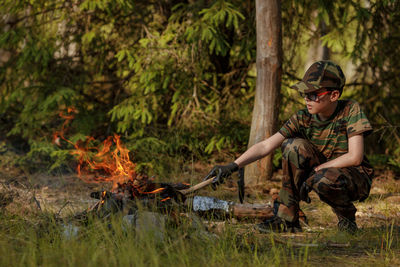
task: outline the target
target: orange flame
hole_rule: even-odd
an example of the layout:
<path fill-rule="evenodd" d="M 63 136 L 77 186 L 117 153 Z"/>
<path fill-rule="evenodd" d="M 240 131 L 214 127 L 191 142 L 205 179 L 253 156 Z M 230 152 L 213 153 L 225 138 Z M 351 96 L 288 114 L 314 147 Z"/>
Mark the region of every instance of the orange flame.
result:
<path fill-rule="evenodd" d="M 101 195 L 101 204 L 104 204 L 105 200 L 106 199 L 104 199 L 106 195 L 106 191 L 103 191 Z"/>
<path fill-rule="evenodd" d="M 171 197 L 167 197 L 163 199 L 162 198 L 161 202 L 164 202 L 170 199 L 171 199 Z"/>
<path fill-rule="evenodd" d="M 66 116 L 62 110 L 59 114 L 59 116 L 64 119 L 65 119 L 64 123 L 63 123 L 61 131 L 56 131 L 53 135 L 53 143 L 59 146 L 61 146 L 60 142 L 60 138 L 73 145 L 75 144 L 73 143 L 64 137 L 64 134 L 66 129 L 66 125 L 70 123 L 75 117 L 74 113 L 77 113 L 77 109 L 76 111 L 75 107 L 68 107 L 67 110 L 67 114 Z"/>
<path fill-rule="evenodd" d="M 158 189 L 148 192 L 142 192 L 140 193 L 147 194 L 154 194 L 159 193 L 163 191 L 164 191 L 165 188 L 158 188 Z"/>
<path fill-rule="evenodd" d="M 74 144 L 75 150 L 70 153 L 77 158 L 78 162 L 77 171 L 80 178 L 87 182 L 113 182 L 113 188 L 119 183 L 127 182 L 130 179 L 134 179 L 136 175 L 135 169 L 136 165 L 130 159 L 129 154 L 129 150 L 123 146 L 119 136 L 115 134 L 116 135 L 108 137 L 100 146 L 89 146 L 91 142 L 95 141 L 94 138 L 90 137 L 86 140 L 84 146 L 78 142 Z M 111 148 L 115 145 L 114 149 Z"/>
<path fill-rule="evenodd" d="M 65 119 L 61 131 L 55 132 L 53 135 L 53 142 L 60 147 L 60 141 L 61 139 L 74 146 L 74 150 L 70 153 L 79 161 L 76 169 L 79 177 L 86 182 L 112 182 L 113 186 L 112 189 L 116 189 L 118 185 L 130 181 L 137 191 L 141 194 L 154 194 L 162 192 L 165 188 L 159 188 L 148 192 L 140 186 L 143 181 L 138 181 L 142 178 L 135 172 L 136 164 L 132 162 L 129 155 L 129 151 L 123 144 L 119 135 L 110 136 L 98 146 L 91 145 L 97 141 L 92 137 L 86 137 L 86 141 L 79 141 L 74 143 L 63 136 L 67 128 L 66 127 L 75 116 L 74 113 L 78 113 L 76 109 L 72 107 L 67 109 L 67 115 L 60 111 L 59 116 Z"/>

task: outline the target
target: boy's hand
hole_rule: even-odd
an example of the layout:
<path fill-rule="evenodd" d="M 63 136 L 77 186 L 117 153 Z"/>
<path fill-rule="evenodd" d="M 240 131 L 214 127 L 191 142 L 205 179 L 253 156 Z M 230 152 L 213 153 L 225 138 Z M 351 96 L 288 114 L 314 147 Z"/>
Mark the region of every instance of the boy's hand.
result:
<path fill-rule="evenodd" d="M 364 150 L 363 135 L 359 134 L 351 137 L 348 140 L 348 152 L 334 159 L 328 161 L 314 168 L 314 171 L 318 171 L 325 168 L 343 168 L 347 167 L 358 166 L 362 163 L 364 156 Z"/>
<path fill-rule="evenodd" d="M 315 166 L 317 167 L 314 167 L 313 171 L 314 169 L 314 173 L 315 172 L 319 171 L 321 168 L 320 166 Z"/>
<path fill-rule="evenodd" d="M 238 171 L 239 167 L 236 163 L 233 162 L 227 165 L 218 165 L 214 167 L 213 168 L 207 175 L 203 180 L 207 180 L 211 177 L 215 176 L 211 185 L 214 190 L 216 190 L 216 186 L 223 183 L 225 178 L 230 177 L 233 172 Z"/>
<path fill-rule="evenodd" d="M 326 163 L 324 163 L 320 165 L 315 167 L 314 166 L 314 170 L 313 168 L 314 172 L 316 172 L 320 170 L 325 168 L 329 168 L 330 166 Z"/>

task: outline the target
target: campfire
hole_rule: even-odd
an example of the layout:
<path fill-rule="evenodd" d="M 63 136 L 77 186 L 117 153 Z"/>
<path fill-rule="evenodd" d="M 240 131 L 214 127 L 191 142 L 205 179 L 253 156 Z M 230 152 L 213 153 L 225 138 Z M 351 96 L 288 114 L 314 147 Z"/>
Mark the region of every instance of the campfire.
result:
<path fill-rule="evenodd" d="M 85 214 L 93 213 L 101 217 L 105 217 L 113 213 L 122 211 L 127 214 L 134 212 L 140 206 L 166 213 L 172 210 L 179 212 L 193 211 L 203 215 L 214 215 L 233 216 L 237 218 L 267 218 L 273 216 L 272 208 L 268 205 L 239 204 L 208 197 L 194 196 L 195 192 L 211 184 L 213 178 L 193 186 L 183 182 L 177 183 L 155 182 L 153 178 L 144 173 L 137 173 L 136 165 L 130 158 L 129 151 L 123 144 L 119 135 L 110 136 L 99 145 L 95 145 L 96 141 L 93 137 L 87 137 L 85 141 L 73 142 L 64 137 L 68 125 L 74 117 L 77 112 L 75 108 L 68 108 L 66 113 L 60 112 L 59 116 L 65 120 L 60 131 L 56 132 L 53 137 L 54 143 L 61 146 L 61 139 L 74 147 L 71 153 L 76 158 L 78 163 L 76 168 L 79 178 L 88 183 L 94 183 L 107 182 L 113 184 L 109 191 L 92 192 L 90 197 L 98 199 L 97 203 L 86 211 Z"/>

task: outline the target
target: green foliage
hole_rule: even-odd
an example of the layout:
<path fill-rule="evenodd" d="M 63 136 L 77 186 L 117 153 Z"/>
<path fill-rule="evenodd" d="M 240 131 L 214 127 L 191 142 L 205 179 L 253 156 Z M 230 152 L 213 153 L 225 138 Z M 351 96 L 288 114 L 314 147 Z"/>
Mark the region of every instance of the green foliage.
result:
<path fill-rule="evenodd" d="M 73 159 L 70 153 L 70 150 L 63 149 L 63 150 L 56 148 L 52 143 L 44 142 L 34 142 L 30 144 L 30 150 L 27 154 L 20 158 L 18 158 L 16 162 L 20 165 L 32 171 L 39 172 L 45 170 L 52 171 L 56 169 L 58 170 L 62 169 L 71 168 L 71 167 L 65 164 L 69 162 Z"/>
<path fill-rule="evenodd" d="M 66 1 L 39 1 L 4 1 L 0 8 L 1 19 L 0 24 L 0 104 L 1 134 L 10 139 L 24 140 L 29 146 L 27 157 L 51 162 L 50 167 L 60 166 L 71 146 L 65 144 L 59 149 L 50 149 L 53 132 L 60 130 L 64 120 L 59 117 L 59 112 L 73 106 L 78 110 L 72 123 L 68 125 L 66 136 L 89 135 L 101 140 L 115 132 L 122 135 L 127 146 L 137 151 L 137 159 L 140 163 L 156 165 L 150 155 L 190 158 L 204 158 L 217 151 L 244 152 L 249 132 L 255 85 L 255 60 L 256 52 L 255 1 L 222 0 L 204 1 L 168 1 L 88 0 L 77 3 Z M 287 87 L 302 75 L 311 50 L 318 41 L 329 48 L 333 59 L 345 66 L 352 62 L 357 67 L 347 80 L 349 85 L 344 94 L 361 102 L 377 131 L 370 139 L 381 144 L 382 149 L 375 147 L 368 152 L 391 153 L 395 163 L 400 160 L 398 127 L 399 95 L 399 33 L 396 27 L 399 23 L 399 1 L 294 1 L 282 1 L 284 66 L 280 122 L 284 121 L 302 105 Z"/>

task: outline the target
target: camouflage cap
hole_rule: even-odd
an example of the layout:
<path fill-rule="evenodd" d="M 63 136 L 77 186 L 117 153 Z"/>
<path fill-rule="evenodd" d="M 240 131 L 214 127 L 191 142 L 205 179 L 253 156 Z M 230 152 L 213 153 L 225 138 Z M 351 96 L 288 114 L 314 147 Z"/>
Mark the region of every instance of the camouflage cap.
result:
<path fill-rule="evenodd" d="M 319 61 L 312 64 L 306 72 L 301 82 L 299 82 L 291 86 L 291 88 L 303 93 L 308 93 L 319 90 L 321 88 L 337 89 L 340 90 L 342 89 L 345 83 L 345 77 L 342 70 L 339 65 L 331 61 Z"/>

